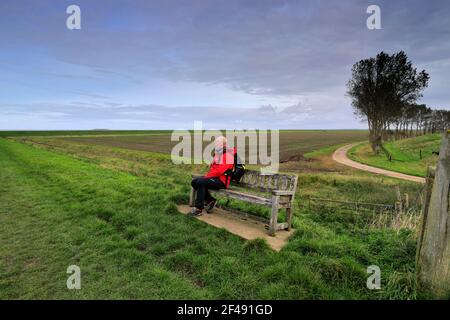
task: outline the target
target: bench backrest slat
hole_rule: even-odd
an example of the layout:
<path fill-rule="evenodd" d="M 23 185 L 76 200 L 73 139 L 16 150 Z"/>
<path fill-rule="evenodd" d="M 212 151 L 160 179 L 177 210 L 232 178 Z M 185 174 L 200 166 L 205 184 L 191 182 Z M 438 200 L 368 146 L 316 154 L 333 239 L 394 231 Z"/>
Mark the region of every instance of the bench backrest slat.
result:
<path fill-rule="evenodd" d="M 266 192 L 270 192 L 273 190 L 294 191 L 296 187 L 298 178 L 296 175 L 288 174 L 263 174 L 259 171 L 251 170 L 246 170 L 246 171 L 239 184 L 241 186 L 248 188 Z"/>
<path fill-rule="evenodd" d="M 282 176 L 281 179 L 282 179 L 282 183 L 281 190 L 287 190 L 288 183 L 287 179 L 288 181 L 288 177 L 286 176 Z"/>

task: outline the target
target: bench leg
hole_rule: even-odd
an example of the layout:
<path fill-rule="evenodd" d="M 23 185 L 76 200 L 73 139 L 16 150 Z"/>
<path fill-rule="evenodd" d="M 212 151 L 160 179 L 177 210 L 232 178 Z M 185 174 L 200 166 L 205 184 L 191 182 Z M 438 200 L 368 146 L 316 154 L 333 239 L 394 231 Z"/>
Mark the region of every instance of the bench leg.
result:
<path fill-rule="evenodd" d="M 279 209 L 278 205 L 279 201 L 279 196 L 277 195 L 272 195 L 272 208 L 269 226 L 269 235 L 271 236 L 275 236 L 275 233 L 277 229 L 278 219 L 278 215 Z"/>
<path fill-rule="evenodd" d="M 194 207 L 195 204 L 196 192 L 194 188 L 191 188 L 189 200 L 189 205 L 190 207 Z"/>
<path fill-rule="evenodd" d="M 287 229 L 285 230 L 289 231 L 291 229 L 292 223 L 292 209 L 290 208 L 286 208 L 286 217 Z"/>

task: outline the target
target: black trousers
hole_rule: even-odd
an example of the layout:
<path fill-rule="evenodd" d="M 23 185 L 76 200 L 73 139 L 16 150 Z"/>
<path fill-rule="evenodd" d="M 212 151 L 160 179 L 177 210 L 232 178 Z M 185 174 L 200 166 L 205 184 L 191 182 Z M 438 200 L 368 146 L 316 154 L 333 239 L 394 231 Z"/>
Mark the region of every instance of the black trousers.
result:
<path fill-rule="evenodd" d="M 222 181 L 218 178 L 209 178 L 199 177 L 201 178 L 196 178 L 192 180 L 191 185 L 196 191 L 195 207 L 199 209 L 204 209 L 205 200 L 208 204 L 213 198 L 208 190 L 210 189 L 214 190 L 225 189 L 225 186 Z"/>

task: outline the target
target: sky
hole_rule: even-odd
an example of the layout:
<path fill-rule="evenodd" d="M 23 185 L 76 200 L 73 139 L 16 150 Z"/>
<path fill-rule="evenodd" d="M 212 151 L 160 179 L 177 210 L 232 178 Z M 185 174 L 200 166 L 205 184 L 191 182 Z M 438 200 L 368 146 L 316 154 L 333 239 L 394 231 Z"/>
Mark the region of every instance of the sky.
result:
<path fill-rule="evenodd" d="M 367 124 L 354 116 L 350 99 L 346 93 L 346 83 L 350 78 L 352 65 L 362 59 L 374 56 L 381 51 L 392 53 L 404 50 L 417 68 L 426 70 L 432 77 L 421 101 L 432 108 L 450 109 L 450 0 L 415 0 L 375 1 L 351 0 L 336 1 L 232 0 L 111 0 L 107 1 L 95 0 L 1 0 L 0 5 L 0 130 L 153 129 L 188 129 L 194 127 L 194 121 L 202 121 L 204 129 L 365 129 Z M 74 4 L 81 8 L 81 30 L 68 30 L 66 7 Z M 366 25 L 368 5 L 378 5 L 381 10 L 381 30 L 369 30 Z"/>

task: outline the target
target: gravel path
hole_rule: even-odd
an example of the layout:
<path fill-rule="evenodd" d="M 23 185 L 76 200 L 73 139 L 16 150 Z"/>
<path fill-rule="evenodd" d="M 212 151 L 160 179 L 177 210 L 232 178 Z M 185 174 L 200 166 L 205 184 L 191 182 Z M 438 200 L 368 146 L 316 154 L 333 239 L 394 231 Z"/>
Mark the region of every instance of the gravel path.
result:
<path fill-rule="evenodd" d="M 348 158 L 347 153 L 351 148 L 360 143 L 354 143 L 342 147 L 336 150 L 332 156 L 333 160 L 341 164 L 357 169 L 373 173 L 410 181 L 421 183 L 425 183 L 425 178 L 418 177 L 396 172 L 374 167 L 356 162 Z"/>

